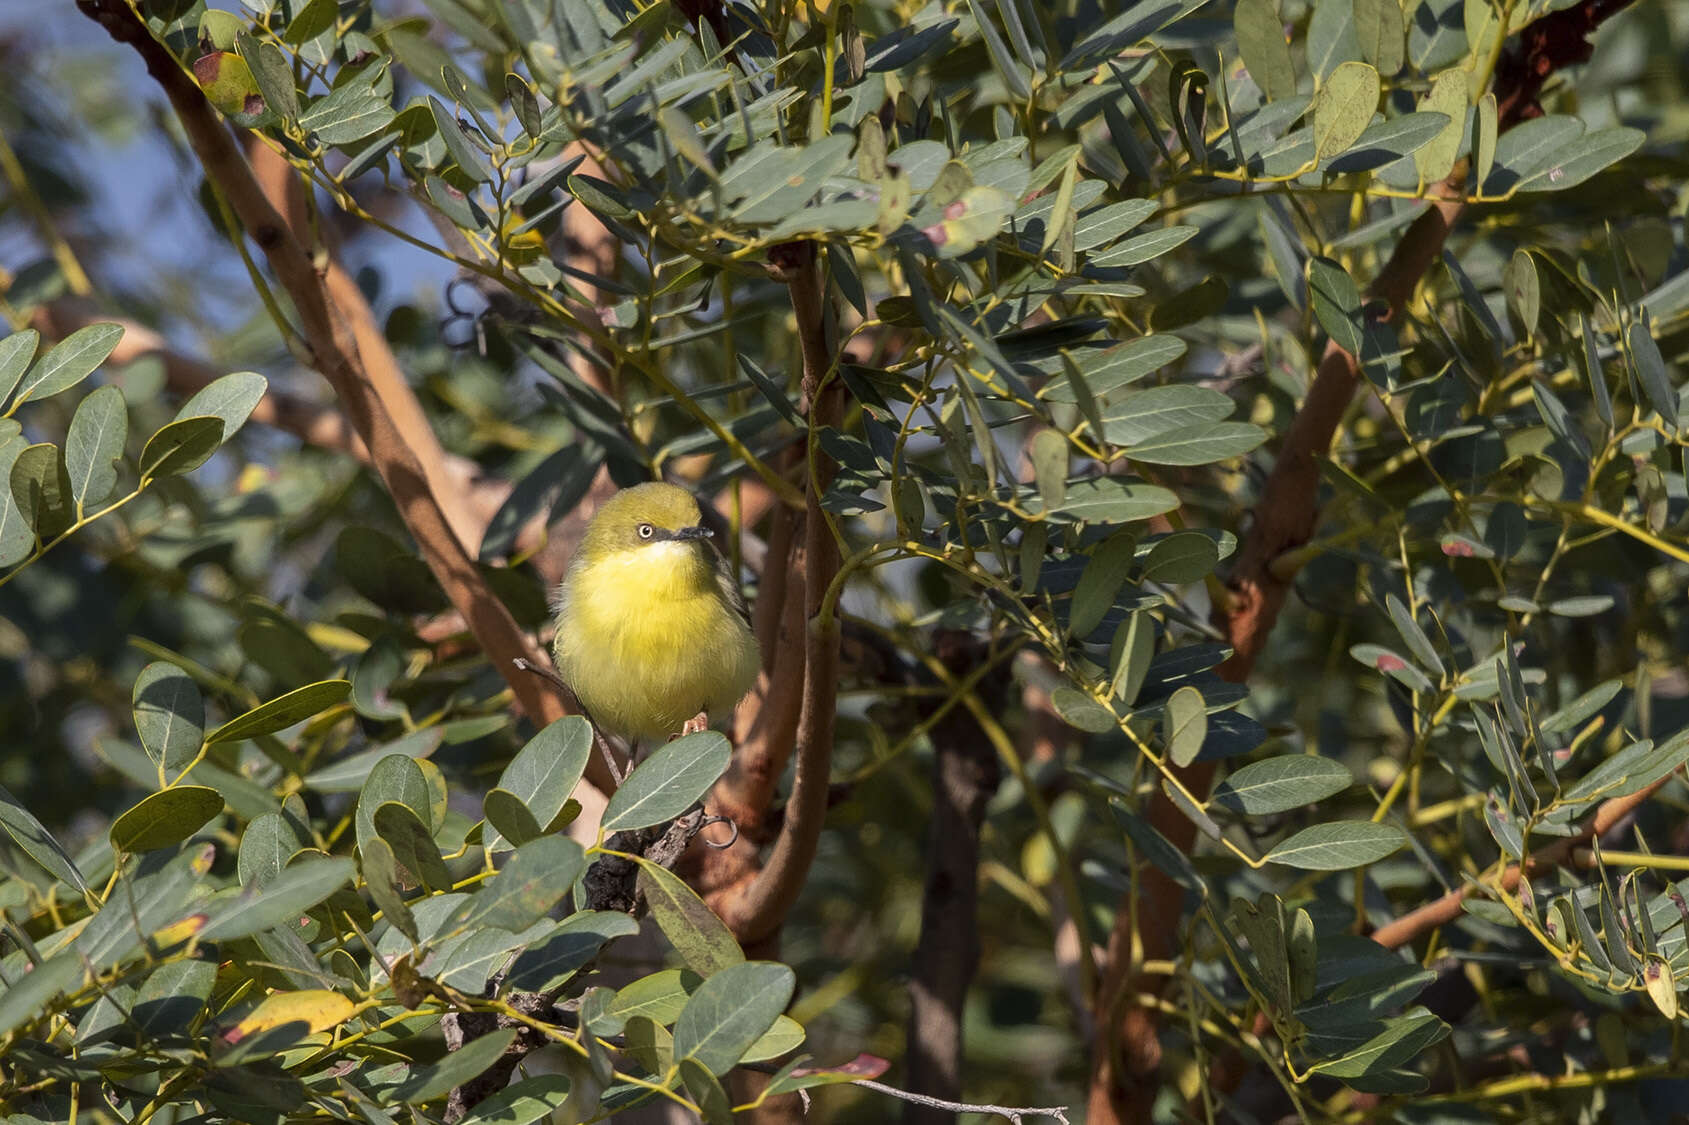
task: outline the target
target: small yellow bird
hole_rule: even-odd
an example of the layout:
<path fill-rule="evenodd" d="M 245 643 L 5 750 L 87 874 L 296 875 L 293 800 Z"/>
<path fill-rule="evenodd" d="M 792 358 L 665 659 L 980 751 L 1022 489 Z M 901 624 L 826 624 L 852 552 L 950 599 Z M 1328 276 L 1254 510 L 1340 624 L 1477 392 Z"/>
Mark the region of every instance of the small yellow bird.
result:
<path fill-rule="evenodd" d="M 609 499 L 592 519 L 559 589 L 555 658 L 560 674 L 600 729 L 629 738 L 664 738 L 694 728 L 693 717 L 728 713 L 752 688 L 760 668 L 760 652 L 733 574 L 711 543 L 696 500 L 687 490 L 665 483 L 646 483 L 622 490 Z"/>

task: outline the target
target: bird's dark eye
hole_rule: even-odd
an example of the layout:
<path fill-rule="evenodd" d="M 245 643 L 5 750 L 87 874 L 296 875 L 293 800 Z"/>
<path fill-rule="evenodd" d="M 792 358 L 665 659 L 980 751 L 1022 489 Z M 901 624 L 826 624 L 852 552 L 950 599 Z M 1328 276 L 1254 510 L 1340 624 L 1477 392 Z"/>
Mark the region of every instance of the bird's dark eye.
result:
<path fill-rule="evenodd" d="M 640 538 L 648 540 L 652 538 L 654 534 L 654 529 L 652 525 L 647 523 L 640 523 L 637 529 Z"/>

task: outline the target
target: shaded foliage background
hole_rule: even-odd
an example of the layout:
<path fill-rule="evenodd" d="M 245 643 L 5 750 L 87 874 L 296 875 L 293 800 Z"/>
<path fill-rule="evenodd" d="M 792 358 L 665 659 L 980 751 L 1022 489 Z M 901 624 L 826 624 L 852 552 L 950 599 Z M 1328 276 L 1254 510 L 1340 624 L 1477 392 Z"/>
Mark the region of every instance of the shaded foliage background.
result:
<path fill-rule="evenodd" d="M 1685 709 L 1684 210 L 1684 13 L 1676 6 L 1447 3 L 740 6 L 312 3 L 85 5 L 176 55 L 242 140 L 217 151 L 141 55 L 68 10 L 10 22 L 0 106 L 8 189 L 0 219 L 6 318 L 55 341 L 92 322 L 126 325 L 99 379 L 124 400 L 126 504 L 0 585 L 0 785 L 63 843 L 96 894 L 114 868 L 182 895 L 101 971 L 106 986 L 174 987 L 199 1001 L 158 1026 L 137 1011 L 80 1072 L 56 1073 L 20 1046 L 7 1107 L 48 1120 L 121 1071 L 116 1116 L 185 1115 L 207 1075 L 209 1110 L 243 1119 L 322 1107 L 413 1101 L 432 1116 L 492 1055 L 441 1053 L 488 974 L 524 947 L 567 941 L 540 921 L 591 857 L 530 851 L 558 893 L 457 918 L 485 947 L 416 961 L 458 997 L 380 971 L 359 937 L 404 889 L 424 932 L 445 924 L 445 881 L 486 903 L 487 842 L 568 817 L 558 782 L 525 790 L 513 756 L 561 707 L 489 650 L 502 625 L 464 617 L 465 599 L 536 635 L 580 521 L 609 486 L 668 472 L 715 500 L 779 658 L 734 728 L 738 759 L 710 800 L 744 836 L 721 856 L 694 848 L 678 866 L 755 958 L 784 1009 L 822 1062 L 881 1055 L 897 1082 L 949 1098 L 1090 1108 L 1090 1120 L 1392 1113 L 1401 1121 L 1660 1116 L 1680 1101 L 1677 982 L 1689 973 L 1682 894 Z M 604 912 L 605 955 L 566 988 L 561 1083 L 535 1077 L 533 1112 L 610 1113 L 646 1074 L 717 1118 L 713 1080 L 636 1049 L 608 994 L 673 959 L 662 939 L 628 937 Z M 7 821 L 6 1032 L 90 1050 L 110 1024 L 76 965 L 53 997 L 17 986 L 90 913 L 18 818 Z M 180 751 L 150 733 L 141 682 L 168 686 L 167 717 L 206 702 L 199 735 L 299 689 L 285 725 Z M 148 475 L 147 435 L 213 413 L 228 444 L 190 475 Z M 72 441 L 84 387 L 40 401 L 8 399 L 8 449 Z M 727 768 L 717 741 L 653 763 L 681 813 Z M 230 928 L 241 883 L 283 916 L 314 911 L 308 945 Z M 116 818 L 166 792 L 197 753 L 188 782 L 216 791 L 201 819 L 173 804 L 154 838 Z M 739 954 L 722 929 L 677 906 L 684 964 L 713 978 Z M 883 1120 L 893 1103 L 851 1086 L 817 1093 L 812 1119 Z M 587 771 L 578 728 L 549 726 L 533 753 Z M 803 652 L 834 731 L 802 739 Z M 782 777 L 794 748 L 824 747 L 805 805 Z M 245 862 L 266 831 L 291 865 L 282 889 Z M 224 373 L 251 369 L 268 383 L 217 383 L 221 412 L 182 403 Z M 349 402 L 363 386 L 394 420 L 387 445 Z M 815 675 L 830 636 L 809 618 L 842 625 L 842 672 Z M 14 468 L 8 513 L 45 510 Z M 259 1076 L 275 1080 L 266 1107 L 227 1099 Z M 330 316 L 301 305 L 324 261 Z M 649 1037 L 683 1039 L 675 997 Z M 1521 885 L 1507 862 L 1557 848 Z M 416 398 L 380 388 L 385 354 Z M 439 507 L 434 533 L 413 522 L 419 495 Z M 169 929 L 191 905 L 212 936 Z M 834 585 L 822 549 L 836 536 L 845 570 Z M 445 538 L 466 553 L 442 584 Z M 306 1006 L 263 1014 L 266 994 Z"/>

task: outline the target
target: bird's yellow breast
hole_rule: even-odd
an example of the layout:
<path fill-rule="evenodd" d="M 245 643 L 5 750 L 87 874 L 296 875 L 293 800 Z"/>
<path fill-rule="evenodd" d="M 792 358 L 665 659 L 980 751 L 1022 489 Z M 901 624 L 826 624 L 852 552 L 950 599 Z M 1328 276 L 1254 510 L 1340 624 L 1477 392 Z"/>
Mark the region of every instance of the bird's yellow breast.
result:
<path fill-rule="evenodd" d="M 754 638 L 721 591 L 712 565 L 694 544 L 675 541 L 611 553 L 572 570 L 564 586 L 556 647 L 559 671 L 596 722 L 608 730 L 633 737 L 666 737 L 702 710 L 718 716 L 731 709 L 753 684 L 760 663 Z"/>

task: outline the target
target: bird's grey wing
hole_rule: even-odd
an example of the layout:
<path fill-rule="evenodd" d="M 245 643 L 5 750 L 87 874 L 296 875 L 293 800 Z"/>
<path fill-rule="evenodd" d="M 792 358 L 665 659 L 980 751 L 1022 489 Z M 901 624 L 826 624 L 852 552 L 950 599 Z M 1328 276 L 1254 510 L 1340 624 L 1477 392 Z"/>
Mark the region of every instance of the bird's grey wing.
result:
<path fill-rule="evenodd" d="M 724 598 L 748 628 L 752 625 L 750 612 L 740 590 L 739 585 L 728 560 L 721 552 L 715 550 L 715 571 L 718 585 Z"/>

